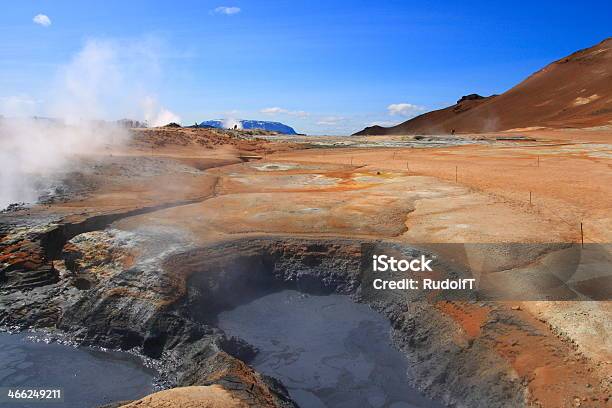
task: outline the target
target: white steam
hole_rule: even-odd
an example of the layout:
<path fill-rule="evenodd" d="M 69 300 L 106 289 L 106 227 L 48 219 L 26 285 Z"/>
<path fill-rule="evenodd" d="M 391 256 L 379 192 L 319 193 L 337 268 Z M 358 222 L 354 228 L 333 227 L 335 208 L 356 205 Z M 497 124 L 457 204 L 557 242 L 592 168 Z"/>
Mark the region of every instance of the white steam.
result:
<path fill-rule="evenodd" d="M 156 46 L 145 42 L 120 43 L 109 41 L 90 40 L 68 65 L 60 69 L 57 83 L 52 96 L 54 101 L 49 110 L 51 116 L 64 118 L 72 124 L 81 120 L 118 119 L 125 117 L 147 121 L 150 126 L 158 126 L 180 121 L 180 117 L 159 104 L 152 92 L 160 70 Z"/>
<path fill-rule="evenodd" d="M 39 195 L 57 182 L 62 173 L 69 169 L 70 160 L 74 155 L 100 153 L 107 145 L 123 143 L 128 137 L 127 132 L 119 127 L 101 123 L 90 122 L 72 126 L 46 119 L 16 118 L 0 121 L 0 192 L 0 210 L 11 203 L 26 202 L 35 202 Z"/>
<path fill-rule="evenodd" d="M 102 119 L 113 120 L 122 118 L 145 119 L 154 126 L 180 120 L 177 116 L 159 104 L 151 94 L 159 68 L 154 48 L 147 43 L 120 44 L 108 41 L 88 41 L 69 63 L 59 69 L 57 77 L 49 87 L 49 93 L 43 104 L 26 96 L 0 98 L 0 158 L 0 210 L 13 202 L 34 202 L 46 187 L 44 183 L 52 179 L 56 180 L 70 168 L 75 156 L 86 155 L 107 154 L 106 147 L 126 142 L 129 137 L 128 131 Z M 35 113 L 50 116 L 53 120 L 34 118 Z"/>
<path fill-rule="evenodd" d="M 142 102 L 142 106 L 144 113 L 144 118 L 148 125 L 154 127 L 162 126 L 166 125 L 170 123 L 180 123 L 181 118 L 174 113 L 159 105 L 157 99 L 149 96 L 144 98 Z"/>
<path fill-rule="evenodd" d="M 227 119 L 223 119 L 223 124 L 224 128 L 228 129 L 232 129 L 236 126 L 236 129 L 242 129 L 242 123 L 240 120 L 233 118 L 225 118 Z"/>
<path fill-rule="evenodd" d="M 107 109 L 112 108 L 114 99 L 118 97 L 125 81 L 124 74 L 118 61 L 117 49 L 110 43 L 106 42 L 89 41 L 84 47 L 73 59 L 69 64 L 61 68 L 55 85 L 52 97 L 54 101 L 49 108 L 51 116 L 61 118 L 72 124 L 77 124 L 83 120 L 101 119 L 109 115 Z"/>

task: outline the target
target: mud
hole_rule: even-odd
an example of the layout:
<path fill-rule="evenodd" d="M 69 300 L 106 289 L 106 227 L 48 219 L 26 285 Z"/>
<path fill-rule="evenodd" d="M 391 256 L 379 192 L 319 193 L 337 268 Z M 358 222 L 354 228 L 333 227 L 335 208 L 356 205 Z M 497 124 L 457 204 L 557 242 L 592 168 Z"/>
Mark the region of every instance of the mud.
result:
<path fill-rule="evenodd" d="M 28 389 L 34 386 L 60 390 L 64 394 L 60 406 L 68 408 L 92 407 L 120 400 L 139 398 L 155 390 L 155 371 L 145 366 L 138 358 L 127 353 L 76 348 L 69 345 L 50 341 L 46 336 L 38 334 L 14 334 L 0 333 L 0 358 L 2 365 L 0 372 L 0 381 L 4 387 L 10 387 L 14 389 Z M 8 408 L 27 408 L 32 403 L 15 401 L 9 402 L 3 399 L 2 406 Z"/>
<path fill-rule="evenodd" d="M 409 386 L 406 374 L 408 369 L 406 358 L 390 345 L 390 323 L 366 305 L 353 302 L 349 297 L 340 295 L 307 295 L 299 291 L 285 290 L 259 297 L 253 301 L 218 315 L 219 325 L 226 333 L 247 341 L 258 349 L 251 365 L 259 371 L 279 379 L 287 386 L 291 397 L 302 407 L 411 407 L 432 408 L 441 406 L 421 396 L 417 390 Z"/>

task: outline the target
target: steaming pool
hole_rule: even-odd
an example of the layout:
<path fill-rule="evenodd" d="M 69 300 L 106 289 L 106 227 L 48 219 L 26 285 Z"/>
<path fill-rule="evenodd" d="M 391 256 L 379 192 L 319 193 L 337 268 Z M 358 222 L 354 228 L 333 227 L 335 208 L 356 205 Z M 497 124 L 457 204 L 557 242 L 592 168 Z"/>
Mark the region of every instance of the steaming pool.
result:
<path fill-rule="evenodd" d="M 302 407 L 314 408 L 325 407 L 384 407 L 397 408 L 420 407 L 441 407 L 437 403 L 430 401 L 408 384 L 407 375 L 408 364 L 404 356 L 391 346 L 389 322 L 366 305 L 355 303 L 347 296 L 338 295 L 314 296 L 291 290 L 284 290 L 258 298 L 251 302 L 220 313 L 218 317 L 218 325 L 229 335 L 241 338 L 257 348 L 259 352 L 250 364 L 260 372 L 281 380 L 294 400 Z"/>
<path fill-rule="evenodd" d="M 44 406 L 68 408 L 84 408 L 95 407 L 117 401 L 138 399 L 154 391 L 155 371 L 144 366 L 139 358 L 127 353 L 79 348 L 61 344 L 30 341 L 25 333 L 15 334 L 0 333 L 0 388 L 37 389 L 62 389 L 64 396 L 63 402 L 44 401 L 7 403 L 4 399 L 0 401 L 0 406 L 8 408 L 29 408 L 33 406 Z"/>

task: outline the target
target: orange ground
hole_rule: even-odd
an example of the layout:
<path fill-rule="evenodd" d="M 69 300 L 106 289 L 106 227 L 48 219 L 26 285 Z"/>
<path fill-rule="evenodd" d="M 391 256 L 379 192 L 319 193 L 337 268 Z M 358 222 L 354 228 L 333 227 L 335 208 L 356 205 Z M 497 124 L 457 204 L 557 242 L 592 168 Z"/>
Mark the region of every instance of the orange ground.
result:
<path fill-rule="evenodd" d="M 587 142 L 611 137 L 609 132 L 558 131 L 545 133 L 539 142 L 520 142 L 498 147 L 475 145 L 435 149 L 400 149 L 396 148 L 362 149 L 335 149 L 324 151 L 302 150 L 271 156 L 278 159 L 345 164 L 351 164 L 372 170 L 381 169 L 407 172 L 411 175 L 423 175 L 465 186 L 476 191 L 492 195 L 510 207 L 566 226 L 567 238 L 579 243 L 581 221 L 583 225 L 585 242 L 609 243 L 611 239 L 612 221 L 610 214 L 612 203 L 612 161 L 612 144 Z M 513 229 L 512 220 L 507 220 L 508 228 Z"/>
<path fill-rule="evenodd" d="M 291 144 L 244 141 L 230 143 L 225 139 L 209 145 L 205 136 L 193 144 L 183 134 L 178 145 L 171 142 L 178 130 L 153 137 L 155 148 L 149 148 L 145 137 L 130 147 L 111 150 L 114 156 L 168 158 L 195 168 L 198 172 L 166 173 L 140 179 L 106 176 L 101 186 L 86 199 L 29 210 L 33 213 L 52 211 L 78 220 L 90 215 L 125 211 L 139 207 L 169 204 L 173 206 L 117 221 L 113 227 L 130 231 L 149 225 L 183 231 L 195 245 L 205 245 L 228 239 L 257 235 L 296 236 L 366 237 L 407 243 L 490 242 L 580 242 L 580 223 L 583 222 L 585 243 L 609 243 L 612 232 L 612 186 L 610 133 L 605 131 L 530 131 L 536 142 L 507 142 L 427 149 L 405 148 L 327 148 L 304 149 Z M 611 302 L 521 302 L 497 305 L 531 329 L 486 330 L 488 306 L 453 304 L 438 305 L 440 310 L 458 323 L 458 339 L 489 341 L 515 369 L 517 376 L 527 383 L 531 402 L 537 406 L 606 406 L 610 385 L 606 379 L 612 359 Z M 493 258 L 488 260 L 500 266 L 513 260 Z M 491 258 L 487 253 L 475 254 L 475 258 Z"/>

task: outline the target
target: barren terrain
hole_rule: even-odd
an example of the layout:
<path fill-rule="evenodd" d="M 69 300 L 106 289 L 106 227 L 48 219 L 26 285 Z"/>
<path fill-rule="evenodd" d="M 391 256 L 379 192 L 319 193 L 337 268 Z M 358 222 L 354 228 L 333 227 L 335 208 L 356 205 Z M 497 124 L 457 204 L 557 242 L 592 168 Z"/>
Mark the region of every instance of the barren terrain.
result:
<path fill-rule="evenodd" d="M 217 311 L 229 306 L 222 288 L 241 293 L 235 273 L 265 281 L 272 275 L 281 282 L 318 282 L 328 290 L 349 294 L 382 312 L 393 322 L 395 343 L 409 356 L 415 371 L 416 385 L 430 396 L 453 406 L 609 406 L 612 352 L 610 243 L 612 227 L 612 147 L 609 129 L 529 131 L 522 140 L 499 140 L 503 134 L 464 135 L 461 139 L 446 138 L 440 143 L 404 136 L 352 139 L 358 145 L 338 147 L 346 141 L 341 138 L 299 140 L 210 130 L 169 128 L 161 130 L 136 130 L 129 146 L 110 146 L 97 156 L 81 157 L 88 188 L 75 197 L 0 213 L 0 322 L 3 326 L 54 328 L 75 336 L 81 343 L 128 349 L 133 347 L 168 364 L 171 385 L 197 387 L 150 396 L 127 406 L 164 406 L 169 394 L 178 392 L 182 406 L 292 405 L 280 385 L 248 368 L 249 346 L 227 338 L 196 310 Z M 438 252 L 441 257 L 455 260 L 456 249 L 443 244 L 463 244 L 460 263 L 507 295 L 495 301 L 420 299 L 372 296 L 357 275 L 364 244 Z M 569 276 L 557 277 L 556 289 L 572 296 L 546 301 L 538 297 L 538 290 L 574 251 L 579 251 L 579 260 Z M 526 246 L 518 254 L 510 252 L 508 243 Z"/>

